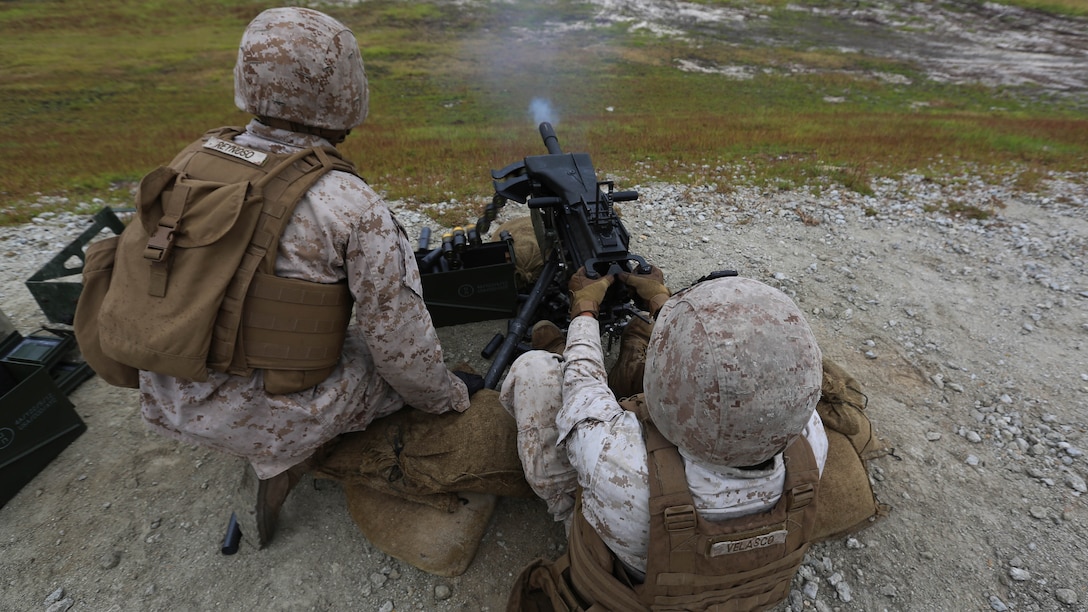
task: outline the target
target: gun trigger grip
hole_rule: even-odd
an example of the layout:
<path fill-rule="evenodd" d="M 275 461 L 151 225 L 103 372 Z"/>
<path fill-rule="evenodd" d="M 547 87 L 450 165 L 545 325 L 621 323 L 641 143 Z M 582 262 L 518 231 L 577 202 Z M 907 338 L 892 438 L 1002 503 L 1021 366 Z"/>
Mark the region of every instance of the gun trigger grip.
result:
<path fill-rule="evenodd" d="M 635 261 L 637 265 L 635 271 L 639 274 L 649 274 L 653 270 L 652 266 L 645 261 L 645 259 L 640 256 L 634 255 L 629 255 L 629 259 Z"/>

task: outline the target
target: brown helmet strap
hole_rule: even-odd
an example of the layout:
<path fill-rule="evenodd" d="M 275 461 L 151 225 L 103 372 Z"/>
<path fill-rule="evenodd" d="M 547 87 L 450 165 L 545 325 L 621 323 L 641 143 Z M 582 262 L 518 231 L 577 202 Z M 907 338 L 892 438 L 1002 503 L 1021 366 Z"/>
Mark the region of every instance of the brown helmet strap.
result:
<path fill-rule="evenodd" d="M 335 145 L 343 142 L 350 133 L 351 130 L 335 130 L 308 126 L 303 124 L 271 117 L 257 116 L 258 121 L 270 127 L 315 135 L 324 138 Z"/>

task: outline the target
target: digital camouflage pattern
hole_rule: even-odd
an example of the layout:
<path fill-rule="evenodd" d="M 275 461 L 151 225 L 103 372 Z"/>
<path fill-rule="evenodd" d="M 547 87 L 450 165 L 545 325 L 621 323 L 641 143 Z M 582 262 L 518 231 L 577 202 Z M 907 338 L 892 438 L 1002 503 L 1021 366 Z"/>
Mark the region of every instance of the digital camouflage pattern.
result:
<path fill-rule="evenodd" d="M 645 572 L 649 539 L 649 492 L 647 456 L 641 425 L 634 413 L 623 409 L 607 385 L 599 325 L 593 317 L 576 317 L 569 326 L 564 357 L 543 351 L 529 351 L 514 361 L 501 389 L 500 400 L 516 421 L 518 450 L 528 483 L 545 502 L 556 520 L 570 524 L 577 487 L 581 485 L 583 516 L 618 558 L 635 572 Z M 698 513 L 708 520 L 719 521 L 767 510 L 780 498 L 786 474 L 780 453 L 765 470 L 718 469 L 684 458 L 686 476 Z M 827 456 L 827 438 L 819 415 L 814 410 L 797 430 L 809 441 L 821 471 Z"/>
<path fill-rule="evenodd" d="M 266 394 L 260 370 L 248 378 L 209 371 L 207 382 L 194 382 L 141 371 L 141 408 L 145 422 L 158 433 L 248 459 L 261 479 L 271 477 L 306 459 L 315 449 L 340 434 L 364 429 L 372 420 L 390 414 L 407 405 L 432 413 L 465 410 L 470 405 L 466 387 L 444 365 L 442 349 L 422 297 L 422 286 L 409 238 L 380 198 L 361 178 L 337 170 L 322 177 L 299 201 L 281 239 L 275 269 L 275 275 L 322 283 L 346 282 L 355 300 L 355 322 L 349 326 L 340 363 L 327 379 L 309 390 L 281 395 Z M 253 120 L 234 142 L 253 149 L 281 153 L 329 143 L 316 136 L 275 129 Z"/>
<path fill-rule="evenodd" d="M 358 44 L 354 34 L 340 22 L 320 12 L 306 8 L 288 7 L 270 9 L 261 13 L 247 26 L 240 43 L 234 72 L 235 102 L 239 109 L 260 117 L 269 117 L 316 128 L 346 131 L 363 123 L 368 113 L 368 85 Z"/>
<path fill-rule="evenodd" d="M 666 439 L 675 444 L 685 456 L 708 465 L 740 467 L 759 465 L 783 450 L 808 423 L 820 396 L 822 377 L 821 352 L 803 314 L 786 294 L 756 280 L 738 277 L 727 277 L 701 282 L 674 295 L 661 309 L 647 348 L 645 394 L 651 416 Z"/>

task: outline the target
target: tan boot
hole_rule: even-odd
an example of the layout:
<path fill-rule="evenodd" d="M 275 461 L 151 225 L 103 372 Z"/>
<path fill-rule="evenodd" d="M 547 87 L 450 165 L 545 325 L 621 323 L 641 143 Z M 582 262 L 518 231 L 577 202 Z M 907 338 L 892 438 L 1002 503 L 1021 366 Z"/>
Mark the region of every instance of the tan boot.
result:
<path fill-rule="evenodd" d="M 531 341 L 533 349 L 543 350 L 562 355 L 565 349 L 566 341 L 565 335 L 552 321 L 542 320 L 535 324 L 532 330 Z"/>
<path fill-rule="evenodd" d="M 244 540 L 246 539 L 258 549 L 262 549 L 269 544 L 275 533 L 281 509 L 288 495 L 309 469 L 309 462 L 297 465 L 269 479 L 259 479 L 251 466 L 245 461 L 242 478 L 233 501 L 235 515 Z"/>
<path fill-rule="evenodd" d="M 608 383 L 614 394 L 619 398 L 629 397 L 643 392 L 643 380 L 648 342 L 653 328 L 653 323 L 645 321 L 637 316 L 630 319 L 621 335 L 620 342 L 620 351 L 616 362 L 609 372 Z"/>

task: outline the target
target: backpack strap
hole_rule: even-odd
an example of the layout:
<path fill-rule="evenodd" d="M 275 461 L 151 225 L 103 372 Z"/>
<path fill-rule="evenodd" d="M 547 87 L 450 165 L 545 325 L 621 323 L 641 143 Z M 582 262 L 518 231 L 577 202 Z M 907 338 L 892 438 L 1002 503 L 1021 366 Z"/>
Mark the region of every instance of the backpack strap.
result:
<path fill-rule="evenodd" d="M 784 450 L 784 460 L 786 464 L 786 477 L 783 493 L 787 506 L 787 523 L 789 527 L 788 546 L 800 546 L 802 542 L 810 539 L 816 516 L 812 508 L 816 498 L 819 479 L 819 469 L 809 443 L 805 436 L 799 436 Z"/>
<path fill-rule="evenodd" d="M 156 297 L 164 297 L 168 280 L 169 258 L 174 242 L 176 230 L 185 208 L 185 204 L 189 196 L 189 186 L 175 181 L 169 195 L 163 203 L 163 214 L 154 233 L 149 238 L 144 253 L 144 258 L 149 260 L 149 278 L 148 293 Z"/>
<path fill-rule="evenodd" d="M 284 204 L 275 211 L 266 211 L 276 219 L 274 226 L 270 221 L 267 225 L 264 217 L 259 223 L 259 232 L 263 229 L 272 233 L 272 240 L 266 248 L 263 265 L 258 270 L 269 274 L 273 273 L 276 258 L 278 254 L 279 240 L 297 204 L 314 183 L 329 172 L 336 170 L 356 175 L 356 171 L 353 165 L 342 158 L 336 149 L 328 147 L 312 147 L 296 154 L 284 162 L 285 167 L 274 169 L 254 185 L 268 200 L 275 199 Z"/>
<path fill-rule="evenodd" d="M 646 442 L 648 475 L 650 489 L 651 547 L 655 541 L 656 534 L 658 545 L 667 545 L 668 566 L 672 572 L 690 573 L 695 571 L 697 516 L 692 496 L 688 487 L 683 462 L 676 447 L 665 438 L 651 421 L 647 420 L 642 423 Z M 648 576 L 651 564 L 655 558 L 663 558 L 664 550 L 656 551 L 652 549 L 648 551 Z"/>

